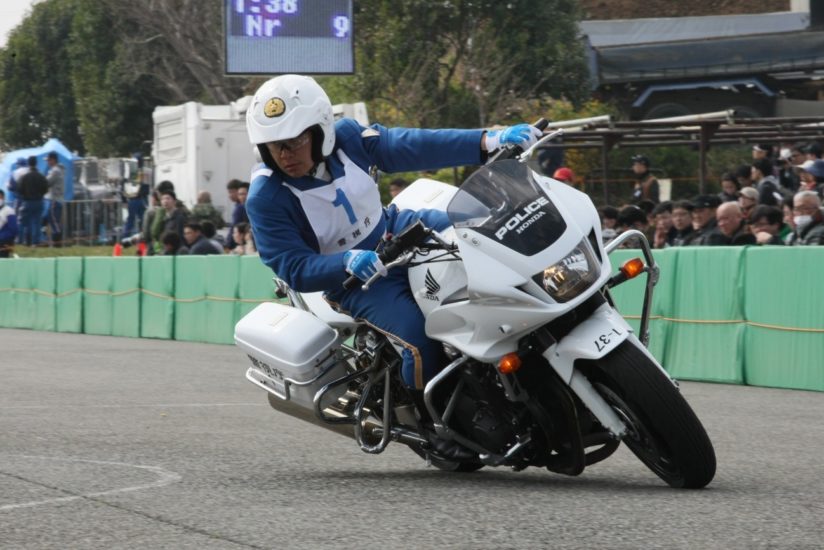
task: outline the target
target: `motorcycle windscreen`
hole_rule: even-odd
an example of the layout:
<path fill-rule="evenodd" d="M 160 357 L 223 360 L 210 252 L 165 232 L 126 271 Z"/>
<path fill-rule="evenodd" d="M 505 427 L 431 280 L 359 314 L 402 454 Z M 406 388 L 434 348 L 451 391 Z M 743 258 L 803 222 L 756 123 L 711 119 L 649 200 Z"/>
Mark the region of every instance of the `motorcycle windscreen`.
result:
<path fill-rule="evenodd" d="M 552 244 L 565 232 L 567 225 L 558 210 L 536 181 L 532 171 L 526 164 L 513 160 L 505 160 L 482 167 L 463 183 L 447 207 L 447 214 L 452 225 L 457 228 L 471 228 L 523 255 L 530 256 L 542 251 Z"/>

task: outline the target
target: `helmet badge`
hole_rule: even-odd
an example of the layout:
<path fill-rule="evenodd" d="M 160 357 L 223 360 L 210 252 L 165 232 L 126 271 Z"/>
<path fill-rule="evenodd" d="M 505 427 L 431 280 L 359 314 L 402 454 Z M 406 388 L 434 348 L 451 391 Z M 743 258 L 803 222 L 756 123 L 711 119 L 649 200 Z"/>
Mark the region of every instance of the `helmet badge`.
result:
<path fill-rule="evenodd" d="M 279 117 L 284 113 L 286 108 L 285 104 L 283 100 L 279 98 L 270 98 L 266 103 L 263 110 L 265 116 L 269 118 Z"/>

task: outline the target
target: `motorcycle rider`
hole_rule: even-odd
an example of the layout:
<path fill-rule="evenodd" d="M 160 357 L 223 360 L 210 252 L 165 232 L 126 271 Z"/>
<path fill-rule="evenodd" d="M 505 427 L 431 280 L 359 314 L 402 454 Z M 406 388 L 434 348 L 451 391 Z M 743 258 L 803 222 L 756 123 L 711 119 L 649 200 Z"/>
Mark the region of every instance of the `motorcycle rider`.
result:
<path fill-rule="evenodd" d="M 368 128 L 351 119 L 334 120 L 331 103 L 325 91 L 310 77 L 284 74 L 267 81 L 256 91 L 246 115 L 249 140 L 258 147 L 263 163 L 254 170 L 246 206 L 262 261 L 293 288 L 301 292 L 325 291 L 326 300 L 339 309 L 404 343 L 401 374 L 406 387 L 420 391 L 440 366 L 441 345 L 426 337 L 423 316 L 409 288 L 406 270 L 398 268 L 389 274 L 374 250 L 385 233 L 396 234 L 420 218 L 429 227 L 439 230 L 448 226 L 446 212 L 431 210 L 414 211 L 382 206 L 378 187 L 368 173 L 372 165 L 387 173 L 435 169 L 484 163 L 488 152 L 510 145 L 530 146 L 541 134 L 541 130 L 524 123 L 496 131 L 483 130 L 386 128 L 375 123 Z M 377 272 L 385 275 L 365 292 L 359 286 L 347 291 L 341 286 L 349 273 L 364 281 Z"/>

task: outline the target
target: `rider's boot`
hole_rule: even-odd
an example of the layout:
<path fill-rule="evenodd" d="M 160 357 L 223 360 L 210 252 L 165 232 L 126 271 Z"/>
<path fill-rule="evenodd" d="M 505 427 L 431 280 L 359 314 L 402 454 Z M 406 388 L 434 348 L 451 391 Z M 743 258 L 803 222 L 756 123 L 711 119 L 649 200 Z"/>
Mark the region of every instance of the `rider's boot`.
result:
<path fill-rule="evenodd" d="M 422 391 L 418 390 L 409 390 L 420 416 L 420 421 L 424 429 L 424 434 L 429 440 L 431 446 L 440 456 L 446 459 L 460 462 L 469 461 L 478 461 L 478 455 L 474 452 L 455 441 L 440 438 L 434 430 L 434 423 L 425 405 Z"/>

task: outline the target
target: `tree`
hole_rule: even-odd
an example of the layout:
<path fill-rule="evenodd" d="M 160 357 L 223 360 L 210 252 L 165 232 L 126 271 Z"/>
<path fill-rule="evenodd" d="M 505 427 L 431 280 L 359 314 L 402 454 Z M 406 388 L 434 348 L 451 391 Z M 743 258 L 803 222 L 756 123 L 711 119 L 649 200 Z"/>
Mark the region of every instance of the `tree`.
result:
<path fill-rule="evenodd" d="M 444 1 L 422 0 L 362 0 L 356 3 L 355 23 L 357 60 L 357 74 L 344 85 L 351 93 L 371 102 L 372 109 L 397 118 L 399 122 L 423 126 L 474 126 L 514 120 L 525 115 L 512 107 L 517 99 L 549 96 L 568 99 L 578 105 L 587 95 L 585 65 L 582 46 L 577 37 L 578 4 L 573 0 L 547 0 L 540 3 L 528 0 L 450 0 Z"/>
<path fill-rule="evenodd" d="M 138 2 L 123 2 L 119 0 L 103 0 L 116 19 L 124 22 L 119 59 L 119 64 L 137 80 L 143 79 L 166 91 L 164 95 L 170 105 L 194 100 L 216 104 L 226 104 L 242 95 L 246 80 L 224 76 L 223 21 L 223 2 L 196 0 L 145 0 Z"/>
<path fill-rule="evenodd" d="M 0 50 L 0 130 L 0 143 L 5 148 L 25 147 L 39 145 L 51 137 L 58 137 L 68 148 L 83 151 L 83 144 L 78 128 L 71 82 L 71 67 L 68 52 L 64 45 L 68 42 L 72 23 L 73 0 L 51 0 L 33 6 L 31 14 L 21 25 L 12 31 L 6 47 Z"/>
<path fill-rule="evenodd" d="M 168 100 L 166 88 L 159 87 L 155 80 L 132 72 L 124 59 L 131 55 L 127 43 L 121 39 L 129 23 L 119 19 L 107 3 L 96 0 L 76 0 L 77 8 L 73 21 L 71 39 L 68 45 L 72 67 L 72 82 L 78 119 L 85 147 L 91 155 L 103 157 L 127 155 L 143 149 L 144 142 L 152 135 L 153 127 L 151 115 L 155 106 Z M 101 33 L 100 28 L 110 28 L 111 32 Z"/>

